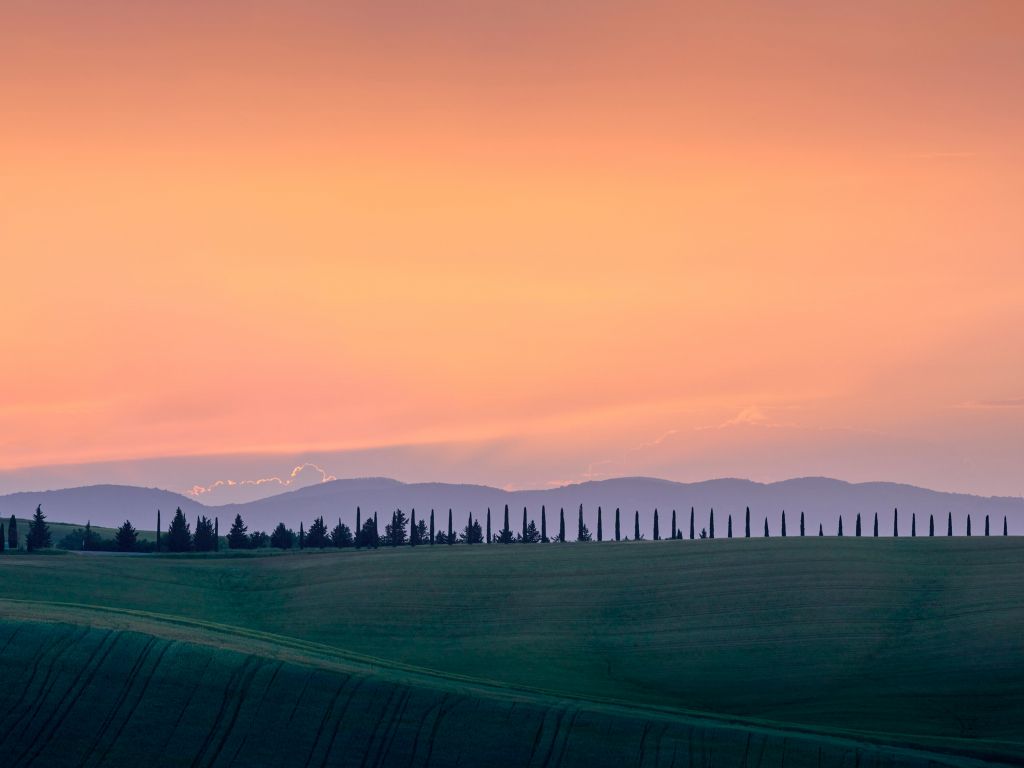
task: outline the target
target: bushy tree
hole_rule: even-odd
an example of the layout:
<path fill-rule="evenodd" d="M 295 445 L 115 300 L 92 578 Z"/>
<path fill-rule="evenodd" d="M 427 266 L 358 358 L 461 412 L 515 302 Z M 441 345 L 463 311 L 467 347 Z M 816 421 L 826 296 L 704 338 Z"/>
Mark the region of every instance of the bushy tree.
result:
<path fill-rule="evenodd" d="M 393 547 L 403 546 L 408 543 L 406 528 L 408 524 L 408 520 L 404 512 L 400 509 L 396 509 L 392 515 L 391 523 L 385 525 L 384 536 L 385 542 Z"/>
<path fill-rule="evenodd" d="M 708 535 L 707 530 L 706 528 L 702 528 L 700 532 L 699 537 L 701 539 L 707 539 Z"/>
<path fill-rule="evenodd" d="M 270 546 L 270 537 L 265 531 L 254 531 L 249 534 L 249 548 L 254 549 L 266 548 Z"/>
<path fill-rule="evenodd" d="M 133 551 L 137 543 L 137 531 L 127 519 L 117 530 L 115 537 L 116 544 L 119 551 L 126 552 Z"/>
<path fill-rule="evenodd" d="M 227 542 L 230 549 L 246 549 L 250 547 L 251 542 L 247 533 L 247 528 L 240 514 L 236 514 L 234 520 L 230 528 L 227 538 Z"/>
<path fill-rule="evenodd" d="M 364 523 L 360 536 L 364 547 L 376 549 L 380 544 L 380 538 L 378 532 L 375 518 L 368 517 Z"/>
<path fill-rule="evenodd" d="M 194 549 L 199 552 L 215 551 L 216 546 L 216 539 L 213 521 L 204 516 L 200 516 L 197 521 L 193 542 Z"/>
<path fill-rule="evenodd" d="M 523 537 L 523 543 L 537 543 L 541 541 L 541 536 L 533 520 L 530 520 L 527 527 L 526 532 Z"/>
<path fill-rule="evenodd" d="M 474 544 L 483 543 L 483 531 L 478 520 L 474 520 L 471 513 L 470 513 L 466 527 L 462 531 L 460 538 L 463 542 L 469 545 Z"/>
<path fill-rule="evenodd" d="M 419 544 L 429 541 L 426 523 L 421 518 L 416 524 L 416 530 Z"/>
<path fill-rule="evenodd" d="M 41 505 L 38 505 L 32 519 L 29 524 L 28 533 L 26 537 L 26 546 L 29 552 L 33 551 L 48 548 L 52 545 L 51 536 L 45 515 L 41 509 Z"/>
<path fill-rule="evenodd" d="M 192 546 L 192 542 L 191 529 L 180 507 L 178 507 L 168 529 L 167 536 L 167 547 L 170 552 L 185 552 L 191 550 Z"/>
<path fill-rule="evenodd" d="M 295 545 L 296 538 L 295 534 L 291 529 L 287 528 L 283 522 L 280 522 L 271 534 L 270 539 L 270 543 L 271 547 L 283 550 L 292 549 Z"/>

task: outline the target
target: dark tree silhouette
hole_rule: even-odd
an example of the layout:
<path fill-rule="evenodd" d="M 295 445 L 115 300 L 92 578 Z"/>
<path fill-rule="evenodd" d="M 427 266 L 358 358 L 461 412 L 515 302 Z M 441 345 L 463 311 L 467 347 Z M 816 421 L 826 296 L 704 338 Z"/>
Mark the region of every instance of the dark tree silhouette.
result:
<path fill-rule="evenodd" d="M 1008 536 L 1007 516 L 1004 516 L 1003 535 L 1004 536 Z M 0 534 L 2 534 L 2 531 L 0 531 Z"/>
<path fill-rule="evenodd" d="M 601 506 L 598 507 L 597 526 L 597 541 L 599 542 L 603 541 L 603 529 L 602 514 L 602 510 Z"/>
<path fill-rule="evenodd" d="M 486 520 L 486 543 L 490 544 L 492 540 L 491 517 L 491 512 L 490 507 L 487 507 Z"/>
<path fill-rule="evenodd" d="M 415 546 L 421 543 L 418 526 L 417 526 L 415 509 L 411 509 L 409 541 L 410 546 Z"/>
<path fill-rule="evenodd" d="M 912 512 L 912 519 L 911 536 L 916 538 L 916 512 Z"/>
<path fill-rule="evenodd" d="M 656 541 L 660 540 L 659 527 L 659 520 L 658 511 L 655 507 L 653 518 L 653 539 Z"/>
<path fill-rule="evenodd" d="M 874 537 L 878 537 L 879 533 L 878 522 L 878 516 L 877 511 L 875 514 L 874 512 L 873 535 Z"/>
<path fill-rule="evenodd" d="M 430 524 L 429 531 L 430 537 L 429 541 L 432 546 L 435 542 L 435 529 L 434 510 L 432 507 L 430 515 Z"/>
<path fill-rule="evenodd" d="M 227 541 L 229 548 L 234 549 L 244 549 L 249 547 L 250 542 L 247 533 L 247 527 L 244 523 L 242 516 L 237 513 L 228 534 Z"/>
<path fill-rule="evenodd" d="M 315 518 L 306 534 L 306 547 L 311 548 L 320 549 L 325 548 L 330 545 L 329 531 L 322 516 Z"/>
<path fill-rule="evenodd" d="M 580 503 L 578 514 L 578 531 L 577 542 L 587 542 L 591 541 L 591 535 L 583 520 L 583 505 Z"/>
<path fill-rule="evenodd" d="M 819 522 L 819 532 L 818 536 L 823 538 L 823 524 Z"/>
<path fill-rule="evenodd" d="M 560 508 L 560 516 L 559 529 L 558 540 L 561 544 L 565 542 L 565 527 L 564 512 L 564 508 Z"/>
<path fill-rule="evenodd" d="M 168 550 L 171 552 L 182 552 L 189 551 L 192 547 L 191 529 L 180 507 L 178 507 L 172 520 L 168 530 L 167 537 Z"/>
<path fill-rule="evenodd" d="M 620 541 L 620 510 L 617 506 L 615 513 L 615 541 Z"/>
<path fill-rule="evenodd" d="M 483 532 L 478 520 L 474 521 L 470 512 L 467 525 L 460 536 L 460 540 L 469 545 L 483 542 Z"/>
<path fill-rule="evenodd" d="M 0 554 L 2 554 L 6 547 L 6 534 L 5 525 L 4 527 L 1 520 L 0 522 Z"/>
<path fill-rule="evenodd" d="M 639 514 L 638 510 L 635 510 L 634 529 L 634 541 L 640 541 L 642 537 L 641 534 L 639 520 Z"/>
<path fill-rule="evenodd" d="M 380 539 L 376 523 L 376 515 L 373 517 L 368 517 L 364 523 L 360 536 L 364 547 L 375 549 L 379 547 Z"/>
<path fill-rule="evenodd" d="M 800 537 L 805 537 L 805 518 L 804 513 L 805 512 L 801 511 L 800 516 L 799 533 Z"/>
<path fill-rule="evenodd" d="M 893 538 L 898 537 L 898 509 L 894 508 L 893 525 Z"/>
<path fill-rule="evenodd" d="M 157 513 L 157 521 L 155 539 L 155 551 L 160 553 L 161 547 L 161 534 L 162 532 L 160 516 L 160 511 L 158 508 Z"/>
<path fill-rule="evenodd" d="M 199 552 L 205 552 L 214 551 L 216 545 L 216 541 L 213 521 L 205 516 L 201 516 L 197 518 L 197 523 L 193 540 L 194 549 Z"/>
<path fill-rule="evenodd" d="M 353 546 L 353 534 L 349 527 L 342 523 L 339 517 L 337 526 L 332 530 L 331 537 L 331 544 L 337 548 L 347 548 Z"/>
<path fill-rule="evenodd" d="M 523 512 L 521 532 L 521 539 L 525 544 L 526 539 L 528 523 L 527 516 L 527 507 L 524 506 Z"/>
<path fill-rule="evenodd" d="M 746 507 L 745 520 L 745 537 L 749 538 L 751 536 L 750 519 L 750 511 L 749 506 Z M 691 539 L 692 537 L 692 526 L 691 528 Z"/>
<path fill-rule="evenodd" d="M 99 539 L 99 536 L 93 536 L 91 529 L 91 521 L 87 521 L 82 541 L 82 551 L 88 551 L 93 549 L 94 539 Z"/>
<path fill-rule="evenodd" d="M 302 550 L 305 548 L 306 542 L 306 538 L 303 521 L 300 521 L 300 525 L 298 537 L 298 541 L 299 549 Z M 374 520 L 376 520 L 376 514 L 375 512 Z M 374 525 L 374 530 L 376 530 L 376 525 Z"/>
<path fill-rule="evenodd" d="M 497 542 L 503 544 L 510 544 L 515 541 L 515 537 L 510 528 L 509 519 L 509 509 L 506 503 L 504 510 L 504 525 L 497 538 Z"/>
<path fill-rule="evenodd" d="M 764 523 L 764 531 L 763 536 L 766 538 L 770 536 L 769 533 L 769 528 L 767 518 L 765 518 Z"/>
<path fill-rule="evenodd" d="M 706 528 L 702 528 L 699 535 L 699 538 L 703 540 L 703 539 L 707 539 L 708 533 L 707 535 L 707 530 Z"/>
<path fill-rule="evenodd" d="M 715 537 L 714 517 L 714 513 L 713 508 L 710 509 L 709 526 L 709 538 L 714 539 Z"/>
<path fill-rule="evenodd" d="M 10 518 L 8 529 L 8 544 L 10 549 L 14 550 L 18 549 L 19 543 L 17 521 L 13 513 Z"/>
<path fill-rule="evenodd" d="M 546 507 L 542 504 L 541 517 L 541 543 L 549 543 L 549 539 L 547 535 L 546 528 Z"/>
<path fill-rule="evenodd" d="M 862 533 L 861 522 L 861 514 L 857 513 L 855 524 L 855 536 L 860 537 Z"/>
<path fill-rule="evenodd" d="M 452 515 L 452 511 L 450 507 L 448 515 L 448 521 L 447 544 L 451 545 L 455 543 L 453 532 Z M 506 530 L 508 527 L 508 519 L 507 504 L 506 507 Z"/>
<path fill-rule="evenodd" d="M 732 523 L 731 514 L 729 514 L 727 520 L 727 537 L 731 539 L 733 535 Z"/>
<path fill-rule="evenodd" d="M 971 530 L 971 518 L 969 513 L 967 516 L 966 533 L 966 534 L 969 538 L 972 535 Z"/>
<path fill-rule="evenodd" d="M 843 537 L 843 524 L 842 517 L 840 514 L 838 524 L 838 531 L 837 535 L 841 537 L 842 535 Z"/>
<path fill-rule="evenodd" d="M 538 543 L 541 539 L 541 535 L 536 526 L 533 520 L 530 520 L 523 538 L 523 543 Z"/>
<path fill-rule="evenodd" d="M 678 534 L 676 516 L 676 511 L 674 508 L 672 511 L 671 526 L 672 524 L 671 533 L 671 539 L 674 540 L 678 538 Z"/>
<path fill-rule="evenodd" d="M 952 538 L 953 534 L 953 527 L 952 523 L 951 510 L 948 514 L 947 525 L 947 536 Z"/>
<path fill-rule="evenodd" d="M 934 537 L 934 515 L 930 513 L 929 518 L 929 537 Z"/>
<path fill-rule="evenodd" d="M 26 538 L 26 547 L 29 552 L 47 548 L 51 546 L 51 536 L 45 516 L 41 509 L 41 505 L 37 505 L 37 508 L 32 518 L 29 522 L 28 532 Z"/>
<path fill-rule="evenodd" d="M 250 548 L 255 549 L 265 548 L 270 546 L 270 537 L 264 531 L 254 531 L 249 535 L 250 543 Z"/>
<path fill-rule="evenodd" d="M 786 522 L 785 511 L 783 509 L 781 517 L 781 530 L 780 532 L 782 537 L 786 537 L 787 535 Z"/>
<path fill-rule="evenodd" d="M 220 540 L 219 533 L 219 517 L 215 516 L 214 519 L 214 551 L 219 551 Z"/>
<path fill-rule="evenodd" d="M 385 537 L 392 547 L 402 546 L 407 544 L 408 540 L 406 530 L 408 524 L 408 520 L 404 512 L 400 509 L 396 509 L 392 516 L 392 520 L 391 524 L 385 526 Z"/>
<path fill-rule="evenodd" d="M 115 541 L 118 550 L 124 552 L 134 551 L 137 541 L 137 532 L 127 519 L 117 530 L 115 536 Z"/>
<path fill-rule="evenodd" d="M 691 541 L 695 539 L 695 514 L 694 507 L 691 507 L 690 524 L 690 528 L 689 532 Z"/>
<path fill-rule="evenodd" d="M 366 544 L 363 538 L 363 527 L 361 519 L 361 510 L 359 506 L 357 506 L 356 523 L 354 545 L 357 550 Z M 431 523 L 433 528 L 433 518 L 431 518 Z"/>
<path fill-rule="evenodd" d="M 282 550 L 292 549 L 295 544 L 295 535 L 293 531 L 287 528 L 283 522 L 280 522 L 271 534 L 270 539 L 270 546 Z"/>
<path fill-rule="evenodd" d="M 989 516 L 990 515 L 986 514 L 985 519 L 984 535 L 989 537 Z"/>

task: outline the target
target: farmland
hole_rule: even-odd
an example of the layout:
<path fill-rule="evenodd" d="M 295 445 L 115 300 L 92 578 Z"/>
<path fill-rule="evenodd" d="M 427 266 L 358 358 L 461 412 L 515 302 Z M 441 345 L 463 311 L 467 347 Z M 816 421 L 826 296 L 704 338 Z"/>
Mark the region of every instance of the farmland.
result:
<path fill-rule="evenodd" d="M 1016 762 L 1024 758 L 1024 599 L 1024 542 L 1015 538 L 820 539 L 816 537 L 576 545 L 429 547 L 231 557 L 8 556 L 0 559 L 0 667 L 3 673 L 0 731 L 22 764 L 67 744 L 84 745 L 95 764 L 123 764 L 144 758 L 156 764 L 283 764 L 283 753 L 312 764 L 550 764 L 832 764 Z"/>

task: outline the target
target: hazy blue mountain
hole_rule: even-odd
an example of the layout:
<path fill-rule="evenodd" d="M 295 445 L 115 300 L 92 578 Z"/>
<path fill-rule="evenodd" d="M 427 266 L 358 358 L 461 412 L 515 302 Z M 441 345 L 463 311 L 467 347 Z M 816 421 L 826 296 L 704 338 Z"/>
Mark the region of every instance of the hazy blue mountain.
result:
<path fill-rule="evenodd" d="M 462 529 L 470 510 L 483 521 L 488 507 L 492 509 L 492 531 L 502 526 L 504 504 L 509 504 L 511 527 L 518 532 L 524 505 L 539 525 L 541 504 L 547 507 L 549 536 L 557 533 L 559 508 L 565 508 L 567 537 L 575 538 L 578 507 L 582 502 L 587 525 L 596 536 L 597 506 L 603 506 L 605 539 L 614 537 L 614 508 L 622 509 L 622 534 L 633 538 L 633 511 L 639 510 L 644 537 L 651 537 L 653 509 L 659 509 L 661 537 L 669 537 L 672 509 L 677 510 L 677 525 L 688 536 L 690 507 L 695 507 L 696 531 L 708 526 L 710 508 L 715 508 L 715 537 L 726 537 L 728 516 L 732 514 L 735 537 L 743 534 L 744 509 L 750 506 L 752 535 L 761 536 L 767 516 L 771 535 L 779 535 L 781 510 L 786 510 L 788 536 L 798 535 L 800 511 L 805 512 L 807 535 L 817 535 L 819 521 L 829 535 L 835 534 L 839 515 L 843 515 L 845 535 L 853 535 L 856 513 L 862 513 L 864 535 L 871 535 L 874 514 L 878 512 L 881 535 L 892 535 L 893 509 L 899 508 L 899 535 L 910 535 L 912 512 L 917 514 L 918 535 L 927 535 L 929 514 L 935 514 L 937 536 L 946 534 L 946 513 L 953 513 L 955 534 L 963 535 L 968 513 L 972 516 L 973 535 L 983 535 L 985 514 L 991 515 L 992 534 L 1001 534 L 1003 515 L 1008 517 L 1010 534 L 1024 534 L 1024 499 L 945 493 L 902 484 L 878 482 L 852 483 L 826 478 L 800 478 L 767 484 L 738 479 L 719 479 L 693 483 L 680 483 L 652 478 L 637 477 L 588 482 L 545 490 L 509 491 L 478 485 L 434 483 L 405 483 L 385 478 L 341 479 L 241 504 L 206 506 L 184 496 L 167 491 L 127 486 L 98 486 L 0 496 L 0 515 L 28 517 L 39 502 L 51 520 L 112 525 L 130 518 L 137 527 L 151 529 L 157 507 L 167 513 L 180 505 L 192 519 L 198 513 L 219 516 L 223 531 L 236 512 L 241 513 L 250 529 L 271 529 L 281 520 L 293 527 L 322 515 L 331 525 L 339 518 L 353 526 L 358 505 L 365 516 L 376 511 L 386 517 L 397 506 L 425 520 L 433 507 L 438 528 L 447 527 L 447 510 L 452 508 L 455 528 Z"/>

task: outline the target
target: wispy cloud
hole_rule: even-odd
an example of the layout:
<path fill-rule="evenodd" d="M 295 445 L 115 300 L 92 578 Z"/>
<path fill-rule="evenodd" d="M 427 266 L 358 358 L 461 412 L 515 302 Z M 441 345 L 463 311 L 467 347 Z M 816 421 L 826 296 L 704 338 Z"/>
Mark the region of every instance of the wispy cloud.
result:
<path fill-rule="evenodd" d="M 184 492 L 196 498 L 209 494 L 220 488 L 230 488 L 250 486 L 277 485 L 283 488 L 287 488 L 295 484 L 304 471 L 308 469 L 319 475 L 319 483 L 337 480 L 336 476 L 314 463 L 306 462 L 293 468 L 289 475 L 285 478 L 273 476 L 254 479 L 236 480 L 230 479 L 218 480 L 207 486 L 196 485 Z"/>

